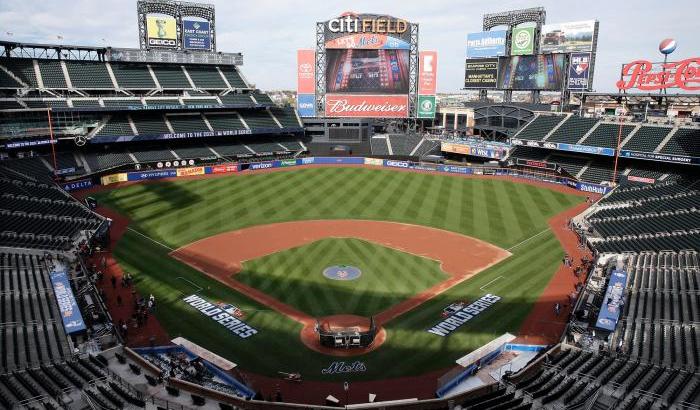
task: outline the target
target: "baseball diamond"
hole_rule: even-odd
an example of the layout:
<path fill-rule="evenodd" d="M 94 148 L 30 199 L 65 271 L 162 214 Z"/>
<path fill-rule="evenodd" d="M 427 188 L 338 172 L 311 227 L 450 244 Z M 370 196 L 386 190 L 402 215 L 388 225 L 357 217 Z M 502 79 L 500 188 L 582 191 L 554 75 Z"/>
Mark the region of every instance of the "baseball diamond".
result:
<path fill-rule="evenodd" d="M 155 314 L 168 333 L 181 335 L 259 374 L 273 376 L 280 370 L 300 372 L 307 380 L 332 381 L 345 376 L 356 381 L 414 375 L 446 368 L 456 358 L 506 331 L 517 332 L 559 265 L 563 253 L 546 220 L 583 201 L 583 197 L 540 186 L 495 178 L 469 178 L 357 167 L 312 167 L 299 169 L 269 170 L 210 179 L 190 179 L 140 184 L 97 193 L 97 200 L 128 218 L 129 227 L 119 241 L 114 254 L 122 267 L 134 275 L 138 290 L 157 297 L 161 307 Z M 360 356 L 367 370 L 353 375 L 330 375 L 319 372 L 333 361 L 327 353 L 308 348 L 299 336 L 319 318 L 340 314 L 374 318 L 385 334 L 380 345 Z M 202 321 L 182 303 L 180 296 L 197 292 L 208 300 L 219 300 L 238 306 L 246 315 L 246 322 L 259 332 L 244 342 L 233 342 L 225 329 L 210 321 Z M 426 331 L 440 320 L 443 308 L 456 300 L 475 300 L 487 293 L 496 294 L 503 299 L 444 339 Z M 362 275 L 353 281 L 330 281 L 319 273 L 328 266 L 350 264 L 361 269 Z M 280 352 L 273 358 L 264 354 L 270 351 Z"/>

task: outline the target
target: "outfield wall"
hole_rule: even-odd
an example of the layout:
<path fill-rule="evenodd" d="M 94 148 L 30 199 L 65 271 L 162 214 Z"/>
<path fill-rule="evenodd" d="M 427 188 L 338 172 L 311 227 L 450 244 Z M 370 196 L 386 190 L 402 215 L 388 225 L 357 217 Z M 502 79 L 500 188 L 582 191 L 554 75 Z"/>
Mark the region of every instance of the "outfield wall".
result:
<path fill-rule="evenodd" d="M 288 159 L 247 163 L 231 163 L 208 166 L 186 167 L 171 169 L 163 169 L 120 173 L 103 176 L 100 181 L 102 186 L 121 182 L 138 181 L 156 179 L 231 173 L 308 165 L 361 165 L 405 169 L 436 173 L 489 176 L 506 176 L 539 181 L 568 186 L 582 191 L 604 195 L 611 191 L 611 187 L 577 181 L 568 178 L 549 175 L 539 172 L 497 167 L 474 167 L 438 164 L 431 164 L 408 161 L 359 157 L 303 157 L 305 158 Z"/>

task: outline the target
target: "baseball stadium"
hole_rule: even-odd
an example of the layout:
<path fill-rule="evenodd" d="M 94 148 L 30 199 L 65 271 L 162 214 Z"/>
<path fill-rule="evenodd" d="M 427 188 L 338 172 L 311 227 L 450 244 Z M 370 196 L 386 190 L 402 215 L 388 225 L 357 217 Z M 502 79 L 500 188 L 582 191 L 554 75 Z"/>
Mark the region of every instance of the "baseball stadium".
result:
<path fill-rule="evenodd" d="M 132 49 L 0 40 L 0 408 L 15 409 L 632 409 L 700 409 L 700 93 L 700 58 L 675 60 L 676 40 L 667 38 L 658 47 L 663 59 L 603 62 L 622 65 L 615 93 L 596 93 L 593 84 L 601 24 L 593 13 L 584 21 L 550 23 L 543 7 L 483 14 L 483 27 L 465 27 L 466 59 L 461 101 L 437 92 L 438 53 L 420 48 L 419 23 L 385 14 L 346 12 L 320 17 L 315 27 L 315 49 L 295 49 L 297 82 L 291 102 L 255 86 L 256 67 L 244 66 L 244 54 L 217 48 L 216 30 L 233 23 L 222 16 L 217 26 L 214 5 L 166 0 L 134 1 L 139 44 Z"/>

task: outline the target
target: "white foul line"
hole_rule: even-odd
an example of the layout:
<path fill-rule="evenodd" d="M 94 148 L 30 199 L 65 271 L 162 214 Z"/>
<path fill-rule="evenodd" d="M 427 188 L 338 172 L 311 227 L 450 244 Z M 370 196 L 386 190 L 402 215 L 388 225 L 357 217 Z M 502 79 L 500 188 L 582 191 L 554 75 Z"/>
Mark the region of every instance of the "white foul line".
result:
<path fill-rule="evenodd" d="M 507 249 L 507 251 L 510 251 L 529 241 L 534 238 L 550 230 L 547 228 L 542 231 L 532 236 L 513 246 Z"/>
<path fill-rule="evenodd" d="M 171 251 L 175 250 L 174 249 L 160 242 L 159 242 L 152 238 L 129 227 L 128 230 L 133 232 L 163 247 Z"/>
<path fill-rule="evenodd" d="M 483 291 L 485 287 L 486 287 L 496 281 L 504 277 L 502 276 L 498 276 L 498 277 L 492 280 L 486 284 L 479 288 L 479 289 Z"/>

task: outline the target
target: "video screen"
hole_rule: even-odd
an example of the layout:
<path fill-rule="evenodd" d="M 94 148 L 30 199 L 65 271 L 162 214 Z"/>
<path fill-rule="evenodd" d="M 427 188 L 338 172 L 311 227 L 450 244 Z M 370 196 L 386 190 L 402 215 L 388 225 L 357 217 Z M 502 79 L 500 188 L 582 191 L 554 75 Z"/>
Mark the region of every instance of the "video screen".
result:
<path fill-rule="evenodd" d="M 564 54 L 550 54 L 546 55 L 533 55 L 513 56 L 509 58 L 502 58 L 500 62 L 498 88 L 520 90 L 556 90 L 561 89 L 563 78 L 564 58 Z"/>
<path fill-rule="evenodd" d="M 409 88 L 409 50 L 377 49 L 327 49 L 326 88 L 326 93 L 408 94 Z"/>

